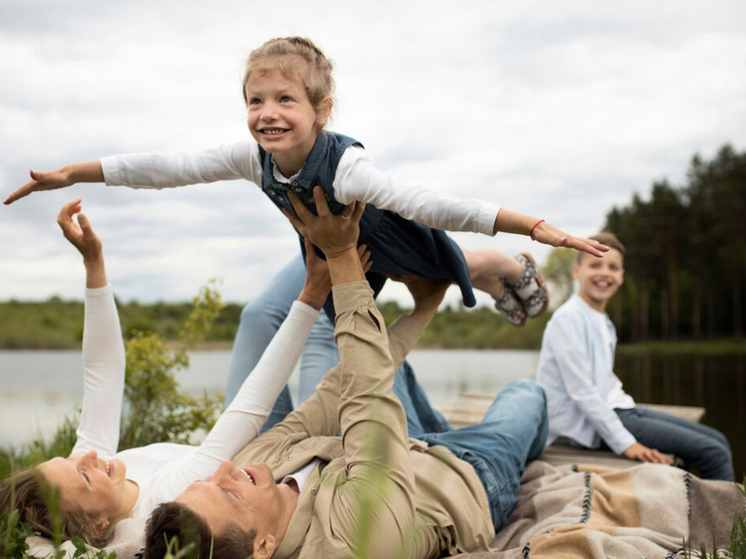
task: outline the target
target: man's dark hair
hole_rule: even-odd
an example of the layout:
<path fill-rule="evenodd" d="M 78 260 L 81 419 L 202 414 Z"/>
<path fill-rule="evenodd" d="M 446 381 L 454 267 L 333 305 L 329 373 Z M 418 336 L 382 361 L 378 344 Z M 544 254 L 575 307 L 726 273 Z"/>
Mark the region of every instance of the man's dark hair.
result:
<path fill-rule="evenodd" d="M 168 502 L 160 505 L 153 511 L 147 523 L 145 553 L 146 559 L 163 559 L 169 547 L 172 552 L 191 546 L 183 557 L 187 559 L 245 559 L 253 554 L 254 539 L 256 535 L 256 530 L 243 531 L 238 525 L 230 523 L 221 534 L 214 535 L 203 517 L 180 503 Z"/>

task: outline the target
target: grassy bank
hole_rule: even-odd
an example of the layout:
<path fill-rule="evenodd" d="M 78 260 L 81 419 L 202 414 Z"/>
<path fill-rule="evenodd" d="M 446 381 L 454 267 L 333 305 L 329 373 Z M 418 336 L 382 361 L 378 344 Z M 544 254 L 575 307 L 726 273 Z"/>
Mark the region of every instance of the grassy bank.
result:
<path fill-rule="evenodd" d="M 449 307 L 434 317 L 418 348 L 463 349 L 538 349 L 549 316 L 529 320 L 525 328 L 514 328 L 492 308 L 482 307 L 468 310 Z M 65 301 L 54 297 L 44 302 L 0 302 L 0 349 L 80 349 L 83 327 L 83 303 L 79 301 Z M 124 338 L 129 338 L 133 330 L 154 332 L 167 342 L 177 341 L 179 331 L 192 307 L 191 303 L 157 303 L 149 305 L 118 302 Z M 746 354 L 746 343 L 742 340 L 725 339 L 701 341 L 658 341 L 620 345 L 618 351 L 625 354 Z M 230 303 L 225 306 L 205 341 L 197 345 L 197 349 L 230 349 L 238 326 L 243 304 Z M 390 323 L 407 310 L 392 301 L 380 304 L 386 322 Z"/>
<path fill-rule="evenodd" d="M 730 339 L 720 339 L 716 340 L 701 340 L 653 341 L 618 345 L 617 353 L 628 355 L 679 355 L 683 354 L 700 355 L 746 355 L 746 340 Z"/>

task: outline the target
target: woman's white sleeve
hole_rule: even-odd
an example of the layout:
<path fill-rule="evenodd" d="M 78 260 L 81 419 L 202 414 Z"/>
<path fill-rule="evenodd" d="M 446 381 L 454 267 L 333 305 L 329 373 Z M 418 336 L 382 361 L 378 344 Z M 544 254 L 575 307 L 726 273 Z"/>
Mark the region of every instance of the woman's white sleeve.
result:
<path fill-rule="evenodd" d="M 375 167 L 366 152 L 361 148 L 353 146 L 345 151 L 338 166 L 333 185 L 336 198 L 340 203 L 347 204 L 357 200 L 370 204 L 380 209 L 392 211 L 407 219 L 419 222 L 433 228 L 451 231 L 461 231 L 476 232 L 492 236 L 495 222 L 500 206 L 495 204 L 475 199 L 461 199 L 446 193 L 420 186 L 406 183 Z"/>
<path fill-rule="evenodd" d="M 220 417 L 191 460 L 189 466 L 196 480 L 212 474 L 223 460 L 230 460 L 249 442 L 259 434 L 261 428 L 272 409 L 275 401 L 286 384 L 298 361 L 319 312 L 306 304 L 295 300 L 288 315 L 254 369 L 245 380 L 237 395 Z"/>
<path fill-rule="evenodd" d="M 102 288 L 86 289 L 83 343 L 84 388 L 83 401 L 76 443 L 71 454 L 80 454 L 92 449 L 104 456 L 110 456 L 117 452 L 119 436 L 125 373 L 125 354 L 118 314 L 111 287 L 107 286 Z"/>
<path fill-rule="evenodd" d="M 244 141 L 198 152 L 188 153 L 183 152 L 166 154 L 162 153 L 148 153 L 112 156 L 100 159 L 106 184 L 110 186 L 127 186 L 133 188 L 158 189 L 229 180 L 244 179 L 261 185 L 262 170 L 257 143 L 250 141 Z"/>

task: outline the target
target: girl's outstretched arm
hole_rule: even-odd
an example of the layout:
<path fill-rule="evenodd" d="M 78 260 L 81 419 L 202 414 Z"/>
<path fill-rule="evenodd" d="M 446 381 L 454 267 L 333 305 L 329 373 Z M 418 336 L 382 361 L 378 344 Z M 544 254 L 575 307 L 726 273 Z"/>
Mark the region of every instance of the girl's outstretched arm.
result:
<path fill-rule="evenodd" d="M 31 180 L 9 195 L 3 204 L 8 205 L 34 192 L 59 189 L 81 182 L 104 182 L 104 177 L 100 161 L 90 161 L 66 165 L 54 171 L 44 172 L 30 171 Z"/>
<path fill-rule="evenodd" d="M 608 251 L 608 247 L 594 240 L 572 236 L 560 230 L 543 220 L 501 208 L 495 220 L 493 234 L 501 231 L 503 232 L 527 235 L 533 240 L 556 247 L 570 248 L 582 251 L 598 257 L 602 256 L 604 252 Z"/>

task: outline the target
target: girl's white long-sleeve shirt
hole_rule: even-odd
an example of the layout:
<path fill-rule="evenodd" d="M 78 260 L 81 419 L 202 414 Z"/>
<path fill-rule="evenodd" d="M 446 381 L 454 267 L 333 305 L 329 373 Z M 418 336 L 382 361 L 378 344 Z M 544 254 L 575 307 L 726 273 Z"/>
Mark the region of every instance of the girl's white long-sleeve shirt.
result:
<path fill-rule="evenodd" d="M 125 355 L 118 315 L 110 285 L 102 288 L 86 289 L 86 300 L 83 348 L 84 376 L 84 396 L 76 444 L 71 454 L 81 454 L 93 449 L 102 456 L 119 458 L 127 466 L 127 477 L 139 485 L 139 494 L 132 516 L 146 518 L 158 504 L 172 500 L 192 483 L 213 474 L 223 460 L 230 460 L 250 441 L 257 436 L 273 405 L 296 365 L 306 340 L 318 315 L 318 311 L 298 301 L 294 302 L 288 315 L 255 368 L 247 378 L 236 397 L 218 419 L 214 427 L 199 446 L 164 443 L 158 443 L 117 453 L 125 373 Z"/>
<path fill-rule="evenodd" d="M 495 221 L 501 206 L 475 199 L 460 199 L 452 195 L 401 181 L 391 175 L 376 168 L 365 150 L 356 146 L 347 149 L 341 157 L 332 186 L 337 200 L 345 205 L 358 200 L 380 209 L 392 211 L 403 217 L 436 229 L 475 232 L 493 236 Z M 107 185 L 158 189 L 228 180 L 244 179 L 261 186 L 263 173 L 258 144 L 253 141 L 244 141 L 198 152 L 165 154 L 153 153 L 111 156 L 100 160 Z M 283 177 L 275 166 L 274 177 L 281 182 L 290 182 L 294 177 Z"/>

